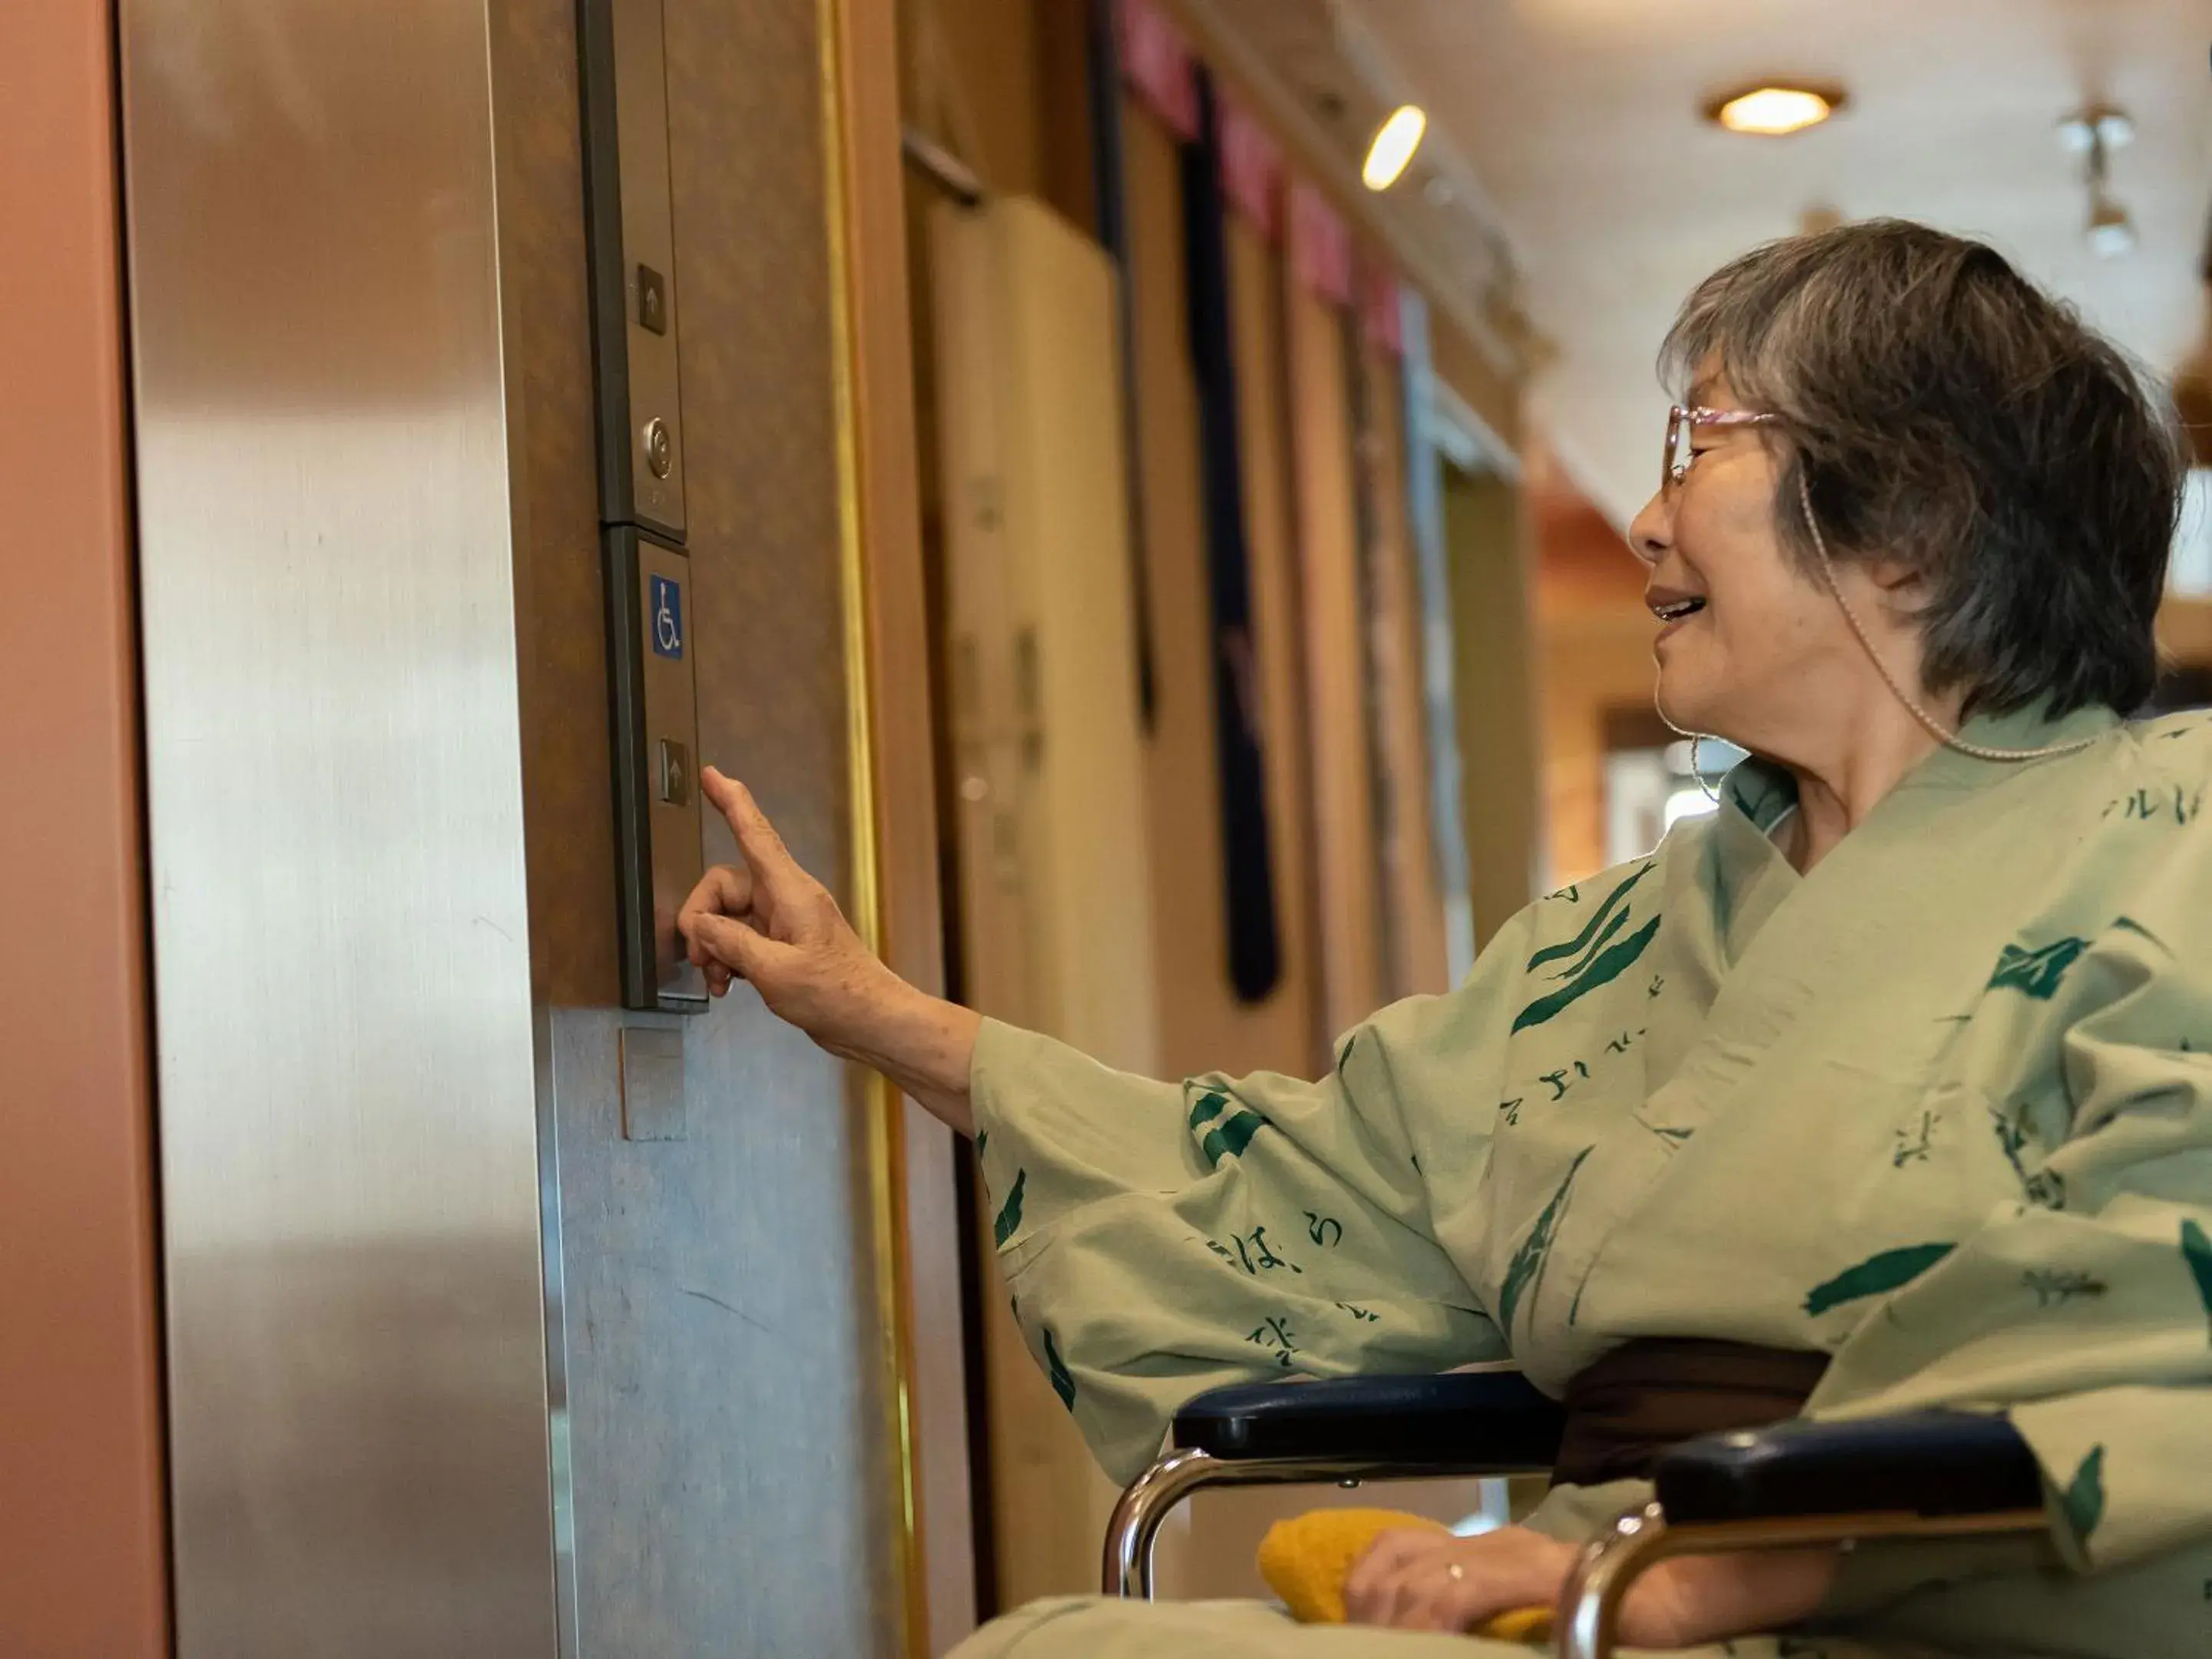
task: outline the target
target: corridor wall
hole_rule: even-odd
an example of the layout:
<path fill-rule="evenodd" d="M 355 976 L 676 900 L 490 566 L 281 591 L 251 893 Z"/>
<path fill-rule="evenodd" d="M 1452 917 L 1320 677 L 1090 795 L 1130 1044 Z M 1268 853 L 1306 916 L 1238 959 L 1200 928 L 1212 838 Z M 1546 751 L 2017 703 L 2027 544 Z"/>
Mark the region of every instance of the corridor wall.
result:
<path fill-rule="evenodd" d="M 98 0 L 0 8 L 0 289 L 12 301 L 0 309 L 0 500 L 9 504 L 0 557 L 0 1652 L 152 1659 L 168 1651 L 157 1309 L 156 1230 L 135 600 L 131 544 L 113 15 Z"/>

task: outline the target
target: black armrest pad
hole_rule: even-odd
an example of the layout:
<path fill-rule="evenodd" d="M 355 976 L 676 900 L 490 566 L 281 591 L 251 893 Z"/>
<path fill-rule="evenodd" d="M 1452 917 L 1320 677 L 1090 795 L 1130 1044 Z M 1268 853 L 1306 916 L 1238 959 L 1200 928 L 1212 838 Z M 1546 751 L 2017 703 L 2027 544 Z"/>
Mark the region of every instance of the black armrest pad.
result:
<path fill-rule="evenodd" d="M 1856 1421 L 1818 1422 L 1795 1419 L 1758 1430 L 1703 1437 L 1663 1453 L 1654 1468 L 1658 1498 L 1670 1525 L 1810 1515 L 1885 1512 L 1943 1516 L 2041 1508 L 2044 1486 L 2035 1457 L 2007 1419 L 1958 1411 L 1929 1411 Z"/>
<path fill-rule="evenodd" d="M 1176 1415 L 1174 1443 L 1225 1459 L 1314 1457 L 1483 1468 L 1499 1473 L 1549 1469 L 1556 1455 L 1564 1413 L 1516 1370 L 1404 1376 L 1370 1376 L 1224 1387 L 1195 1396 Z"/>

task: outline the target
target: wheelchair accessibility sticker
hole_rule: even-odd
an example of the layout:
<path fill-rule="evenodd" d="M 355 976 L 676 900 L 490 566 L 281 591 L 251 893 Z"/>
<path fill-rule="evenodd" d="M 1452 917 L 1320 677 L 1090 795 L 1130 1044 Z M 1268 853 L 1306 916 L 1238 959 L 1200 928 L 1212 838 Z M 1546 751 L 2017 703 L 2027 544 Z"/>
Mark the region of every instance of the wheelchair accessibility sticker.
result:
<path fill-rule="evenodd" d="M 653 653 L 672 659 L 682 659 L 684 646 L 680 585 L 672 579 L 656 574 L 650 577 L 650 629 Z"/>

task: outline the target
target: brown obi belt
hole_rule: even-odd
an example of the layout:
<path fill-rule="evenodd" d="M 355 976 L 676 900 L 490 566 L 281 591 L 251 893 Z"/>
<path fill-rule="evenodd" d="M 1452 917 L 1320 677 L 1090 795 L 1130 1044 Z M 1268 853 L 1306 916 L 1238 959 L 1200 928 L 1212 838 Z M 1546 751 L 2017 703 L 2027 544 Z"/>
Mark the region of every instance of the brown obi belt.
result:
<path fill-rule="evenodd" d="M 1702 1339 L 1635 1339 L 1610 1352 L 1569 1382 L 1563 1398 L 1566 1418 L 1553 1480 L 1562 1484 L 1590 1485 L 1648 1475 L 1657 1455 L 1674 1445 L 1705 1434 L 1760 1427 L 1797 1416 L 1829 1364 L 1829 1355 Z"/>

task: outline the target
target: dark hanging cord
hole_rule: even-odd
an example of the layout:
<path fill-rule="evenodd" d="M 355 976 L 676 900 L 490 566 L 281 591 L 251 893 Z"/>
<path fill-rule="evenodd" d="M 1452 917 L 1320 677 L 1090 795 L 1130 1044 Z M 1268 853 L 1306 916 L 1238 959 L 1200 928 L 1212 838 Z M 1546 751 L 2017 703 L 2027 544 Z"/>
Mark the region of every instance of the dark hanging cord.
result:
<path fill-rule="evenodd" d="M 1230 978 L 1240 1000 L 1256 1002 L 1274 989 L 1281 976 L 1281 950 L 1274 905 L 1252 612 L 1249 550 L 1244 507 L 1227 235 L 1222 187 L 1218 111 L 1211 76 L 1202 68 L 1195 71 L 1200 132 L 1181 149 L 1186 258 L 1187 342 L 1197 390 L 1202 507 L 1212 639 L 1212 687 Z"/>
<path fill-rule="evenodd" d="M 1090 0 L 1086 15 L 1086 62 L 1097 234 L 1115 267 L 1121 419 L 1139 705 L 1142 727 L 1148 734 L 1154 729 L 1156 712 L 1155 648 L 1150 613 L 1144 495 L 1139 449 L 1139 432 L 1133 273 L 1127 207 L 1121 118 L 1121 70 L 1113 0 Z"/>

